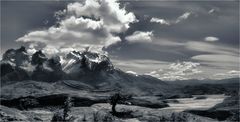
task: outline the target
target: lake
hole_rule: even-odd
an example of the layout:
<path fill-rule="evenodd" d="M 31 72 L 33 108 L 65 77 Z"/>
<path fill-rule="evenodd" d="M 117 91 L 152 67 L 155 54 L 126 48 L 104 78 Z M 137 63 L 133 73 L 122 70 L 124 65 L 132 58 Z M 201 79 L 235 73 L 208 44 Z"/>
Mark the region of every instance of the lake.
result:
<path fill-rule="evenodd" d="M 219 103 L 223 102 L 223 100 L 227 97 L 229 97 L 223 94 L 219 94 L 217 95 L 193 95 L 193 98 L 188 98 L 174 99 L 179 101 L 179 103 L 168 103 L 170 107 L 164 108 L 162 109 L 173 110 L 179 112 L 186 110 L 206 110 L 214 106 Z M 207 98 L 205 99 L 195 99 L 198 97 L 204 97 L 204 96 Z"/>

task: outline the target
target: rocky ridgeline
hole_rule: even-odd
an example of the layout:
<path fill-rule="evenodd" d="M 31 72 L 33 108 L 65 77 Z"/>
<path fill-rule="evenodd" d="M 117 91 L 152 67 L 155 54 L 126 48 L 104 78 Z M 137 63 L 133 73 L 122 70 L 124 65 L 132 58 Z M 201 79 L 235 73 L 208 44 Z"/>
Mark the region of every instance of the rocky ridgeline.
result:
<path fill-rule="evenodd" d="M 105 55 L 86 51 L 82 52 L 75 51 L 71 52 L 65 56 L 61 57 L 56 55 L 49 58 L 40 50 L 36 52 L 32 55 L 28 54 L 25 48 L 26 47 L 22 47 L 18 49 L 9 49 L 4 53 L 0 64 L 1 68 L 1 80 L 5 81 L 9 81 L 18 80 L 18 81 L 25 80 L 32 80 L 51 81 L 55 81 L 63 79 L 70 79 L 75 76 L 71 74 L 79 75 L 83 75 L 87 73 L 99 72 L 103 71 L 108 73 L 114 69 L 112 64 L 109 58 Z"/>
<path fill-rule="evenodd" d="M 46 55 L 40 50 L 31 55 L 27 53 L 26 49 L 23 46 L 19 49 L 10 49 L 5 52 L 1 61 L 0 60 L 1 76 L 1 83 L 4 88 L 8 89 L 11 87 L 5 85 L 15 85 L 18 83 L 22 82 L 23 86 L 26 85 L 24 81 L 38 81 L 32 84 L 36 84 L 39 80 L 42 84 L 43 82 L 60 84 L 59 88 L 65 87 L 65 89 L 59 91 L 65 91 L 74 89 L 77 90 L 82 90 L 94 92 L 104 92 L 123 91 L 126 93 L 140 95 L 153 95 L 160 94 L 172 91 L 172 86 L 165 82 L 153 77 L 145 75 L 136 75 L 127 73 L 118 69 L 114 67 L 107 55 L 85 51 L 81 52 L 77 51 L 73 51 L 63 56 L 54 55 L 50 57 Z"/>

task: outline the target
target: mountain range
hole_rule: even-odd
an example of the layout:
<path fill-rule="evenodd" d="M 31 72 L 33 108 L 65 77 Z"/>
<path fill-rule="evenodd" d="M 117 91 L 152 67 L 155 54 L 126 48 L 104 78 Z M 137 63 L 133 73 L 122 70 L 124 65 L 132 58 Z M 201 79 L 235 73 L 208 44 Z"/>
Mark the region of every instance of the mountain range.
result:
<path fill-rule="evenodd" d="M 138 75 L 125 72 L 120 69 L 115 67 L 107 55 L 86 50 L 84 51 L 73 51 L 65 55 L 57 55 L 47 56 L 40 50 L 31 55 L 27 51 L 25 47 L 21 47 L 18 49 L 9 49 L 4 53 L 0 62 L 1 74 L 1 79 L 0 114 L 4 120 L 11 120 L 22 121 L 20 120 L 33 121 L 40 120 L 47 121 L 51 120 L 53 111 L 61 109 L 57 106 L 62 106 L 64 102 L 69 96 L 73 99 L 74 107 L 74 112 L 84 111 L 82 114 L 89 116 L 95 115 L 101 118 L 99 120 L 104 120 L 103 116 L 110 117 L 109 112 L 106 104 L 110 96 L 115 93 L 119 93 L 132 96 L 132 99 L 128 101 L 130 105 L 122 105 L 121 110 L 131 109 L 132 112 L 131 117 L 142 121 L 151 121 L 153 118 L 168 121 L 177 120 L 192 121 L 195 119 L 199 121 L 211 121 L 213 120 L 202 116 L 206 116 L 211 118 L 224 120 L 228 119 L 235 120 L 239 114 L 232 106 L 236 106 L 238 95 L 236 95 L 239 90 L 239 78 L 219 80 L 193 80 L 166 82 L 149 75 Z M 169 111 L 160 108 L 170 107 L 168 103 L 178 103 L 179 98 L 191 98 L 195 95 L 210 95 L 212 94 L 223 94 L 232 96 L 230 100 L 225 99 L 223 103 L 210 111 L 193 111 L 179 112 Z M 31 113 L 35 108 L 37 112 L 44 110 L 51 114 L 41 113 Z M 232 105 L 226 110 L 222 111 L 222 106 L 228 106 L 229 102 Z M 79 113 L 71 113 L 79 119 Z M 227 116 L 219 116 L 223 113 L 227 113 Z M 87 107 L 85 112 L 82 107 Z M 31 111 L 24 111 L 29 108 Z M 232 99 L 236 100 L 234 102 L 230 101 Z M 139 116 L 139 112 L 144 116 Z M 205 115 L 204 112 L 210 113 Z M 44 118 L 45 114 L 48 118 Z M 194 113 L 195 115 L 189 114 Z"/>
<path fill-rule="evenodd" d="M 40 50 L 31 55 L 28 54 L 25 48 L 26 47 L 22 47 L 18 49 L 10 49 L 6 51 L 3 55 L 0 66 L 1 66 L 1 79 L 3 87 L 7 83 L 16 81 L 17 82 L 29 80 L 37 81 L 42 82 L 64 82 L 65 85 L 76 88 L 80 88 L 83 87 L 89 90 L 94 91 L 126 91 L 130 92 L 134 94 L 159 94 L 162 92 L 167 92 L 171 90 L 172 86 L 165 82 L 151 76 L 145 75 L 138 75 L 127 73 L 113 66 L 113 65 L 107 55 L 85 51 L 81 52 L 73 51 L 69 53 L 64 56 L 59 56 L 55 55 L 49 58 Z"/>

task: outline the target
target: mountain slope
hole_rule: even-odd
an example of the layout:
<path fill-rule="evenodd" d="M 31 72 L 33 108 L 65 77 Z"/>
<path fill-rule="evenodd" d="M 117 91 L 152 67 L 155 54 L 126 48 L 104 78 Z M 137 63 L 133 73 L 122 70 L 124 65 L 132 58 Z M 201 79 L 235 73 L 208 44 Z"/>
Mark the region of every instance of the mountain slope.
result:
<path fill-rule="evenodd" d="M 6 51 L 0 65 L 1 69 L 1 81 L 3 87 L 9 84 L 12 84 L 18 82 L 31 80 L 40 82 L 51 83 L 59 83 L 68 90 L 68 89 L 83 90 L 94 92 L 123 92 L 132 94 L 141 95 L 155 95 L 160 94 L 171 91 L 172 86 L 156 78 L 150 76 L 142 75 L 137 76 L 133 74 L 126 73 L 118 69 L 113 66 L 110 60 L 107 56 L 103 54 L 84 51 L 82 52 L 75 51 L 71 52 L 65 56 L 55 56 L 48 58 L 42 51 L 38 51 L 32 55 L 27 54 L 26 50 L 23 46 L 19 49 L 10 49 L 10 51 Z"/>

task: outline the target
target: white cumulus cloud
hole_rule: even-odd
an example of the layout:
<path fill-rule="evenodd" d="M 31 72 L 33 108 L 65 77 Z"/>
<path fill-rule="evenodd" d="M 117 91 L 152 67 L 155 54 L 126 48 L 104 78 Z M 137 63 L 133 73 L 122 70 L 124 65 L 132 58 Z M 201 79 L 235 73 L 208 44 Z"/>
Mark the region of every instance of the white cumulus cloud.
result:
<path fill-rule="evenodd" d="M 170 22 L 164 19 L 154 17 L 152 18 L 151 18 L 150 22 L 161 23 L 159 24 L 166 25 L 170 25 Z"/>
<path fill-rule="evenodd" d="M 133 43 L 138 42 L 144 42 L 142 43 L 152 42 L 153 32 L 151 31 L 144 32 L 140 31 L 136 31 L 131 35 L 127 36 L 125 39 L 129 42 Z"/>
<path fill-rule="evenodd" d="M 119 3 L 115 0 L 87 0 L 84 2 L 76 2 L 68 4 L 66 9 L 61 12 L 61 16 L 63 14 L 65 15 L 64 19 L 60 19 L 58 22 L 59 26 L 53 26 L 47 29 L 41 30 L 33 31 L 21 37 L 15 41 L 25 43 L 35 46 L 30 47 L 38 47 L 48 51 L 45 52 L 52 52 L 50 53 L 61 52 L 61 48 L 69 47 L 70 48 L 74 48 L 77 50 L 90 46 L 101 50 L 101 47 L 108 46 L 114 43 L 121 41 L 121 40 L 116 34 L 124 32 L 130 27 L 129 24 L 133 23 L 138 21 L 135 16 L 133 12 L 128 12 L 123 8 L 121 8 Z M 63 51 L 66 52 L 66 49 Z"/>
<path fill-rule="evenodd" d="M 205 37 L 204 40 L 210 42 L 214 42 L 219 40 L 219 38 L 211 36 L 207 37 Z"/>
<path fill-rule="evenodd" d="M 170 81 L 179 80 L 185 80 L 194 78 L 194 75 L 196 75 L 203 72 L 197 67 L 200 66 L 200 63 L 193 62 L 189 62 L 183 61 L 184 62 L 171 63 L 168 67 L 164 69 L 160 69 L 155 71 L 149 72 L 151 73 L 146 73 L 146 75 L 150 75 L 158 78 L 162 80 Z"/>
<path fill-rule="evenodd" d="M 189 12 L 186 12 L 184 13 L 180 16 L 179 16 L 175 22 L 176 23 L 178 23 L 189 18 L 189 16 L 193 13 Z"/>
<path fill-rule="evenodd" d="M 201 73 L 202 71 L 197 68 L 200 64 L 201 63 L 191 62 L 179 62 L 177 63 L 173 63 L 169 65 L 169 71 L 163 74 L 163 75 L 162 79 L 171 80 L 182 80 L 189 79 L 189 77 L 187 76 L 189 76 Z"/>
<path fill-rule="evenodd" d="M 207 12 L 210 14 L 214 13 L 215 11 L 215 9 L 211 9 Z"/>
<path fill-rule="evenodd" d="M 192 16 L 192 13 L 190 12 L 186 12 L 184 13 L 180 16 L 175 19 L 171 20 L 168 20 L 160 18 L 154 17 L 150 19 L 150 22 L 154 23 L 158 23 L 162 25 L 170 25 L 177 24 L 189 18 L 191 14 Z"/>

